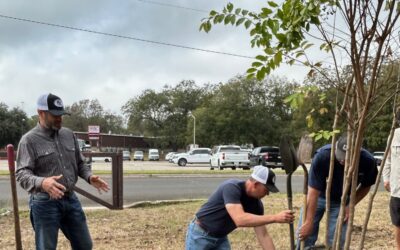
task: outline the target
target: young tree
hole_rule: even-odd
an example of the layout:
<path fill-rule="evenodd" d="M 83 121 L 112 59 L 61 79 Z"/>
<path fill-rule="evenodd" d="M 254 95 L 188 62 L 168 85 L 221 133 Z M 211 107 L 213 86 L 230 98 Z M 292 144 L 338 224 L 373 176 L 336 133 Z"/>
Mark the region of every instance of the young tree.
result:
<path fill-rule="evenodd" d="M 29 123 L 28 125 L 29 120 L 25 112 L 20 109 L 16 107 L 9 110 L 8 106 L 4 103 L 0 103 L 0 148 L 3 148 L 9 144 L 14 144 L 12 145 L 17 146 L 19 141 L 21 137 L 29 128 Z"/>
<path fill-rule="evenodd" d="M 214 24 L 223 23 L 227 25 L 241 25 L 250 30 L 251 41 L 252 45 L 263 49 L 263 54 L 257 56 L 248 71 L 249 76 L 262 79 L 284 61 L 290 64 L 298 63 L 310 67 L 309 76 L 313 76 L 316 72 L 325 75 L 320 66 L 327 64 L 335 69 L 335 76 L 324 75 L 337 89 L 335 115 L 331 132 L 344 125 L 348 135 L 348 152 L 345 167 L 345 186 L 342 199 L 342 204 L 337 231 L 333 245 L 333 249 L 340 249 L 337 241 L 340 237 L 341 227 L 344 217 L 344 209 L 348 191 L 352 186 L 350 198 L 350 217 L 346 237 L 345 249 L 349 249 L 352 232 L 352 228 L 355 205 L 355 191 L 358 173 L 358 161 L 365 132 L 371 118 L 369 112 L 375 104 L 374 99 L 382 91 L 380 79 L 388 76 L 382 74 L 382 65 L 389 60 L 395 59 L 394 51 L 398 51 L 397 34 L 392 34 L 397 27 L 400 6 L 398 1 L 388 0 L 360 1 L 340 0 L 285 0 L 280 6 L 271 0 L 258 12 L 252 12 L 235 7 L 230 2 L 221 12 L 211 11 L 208 18 L 203 20 L 200 29 L 209 32 Z M 346 64 L 350 64 L 349 77 L 343 78 L 339 73 Z M 309 50 L 315 44 L 322 50 L 314 59 Z M 330 173 L 327 192 L 327 200 L 329 200 L 332 177 Z M 332 133 L 332 144 L 336 142 L 335 133 Z M 333 173 L 333 157 L 332 156 L 330 172 Z M 329 202 L 327 203 L 327 211 L 329 211 Z"/>

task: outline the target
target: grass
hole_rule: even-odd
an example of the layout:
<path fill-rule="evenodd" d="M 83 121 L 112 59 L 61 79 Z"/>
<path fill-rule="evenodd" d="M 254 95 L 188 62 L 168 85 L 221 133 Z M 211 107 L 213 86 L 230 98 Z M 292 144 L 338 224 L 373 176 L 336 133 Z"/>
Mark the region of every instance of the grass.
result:
<path fill-rule="evenodd" d="M 192 219 L 195 213 L 204 201 L 195 201 L 195 202 L 149 205 L 117 211 L 111 210 L 94 210 L 86 211 L 89 226 L 94 244 L 94 249 L 172 249 L 184 249 L 185 234 L 188 222 Z M 365 249 L 394 249 L 394 238 L 390 221 L 388 208 L 389 194 L 380 192 L 375 199 L 374 207 L 372 212 L 365 243 Z M 260 249 L 259 245 L 251 228 L 239 228 L 229 235 L 232 249 Z M 13 215 L 0 217 L 0 243 L 1 249 L 15 249 L 13 222 Z M 285 224 L 272 224 L 267 227 L 277 249 L 289 249 L 289 226 Z M 273 194 L 263 199 L 266 214 L 277 213 L 287 207 L 287 202 L 285 194 Z M 23 249 L 34 249 L 33 231 L 30 224 L 28 212 L 20 212 L 23 245 Z M 351 249 L 357 249 L 360 236 L 362 223 L 366 209 L 367 199 L 363 200 L 357 207 L 355 219 L 355 231 L 353 236 Z M 294 194 L 293 206 L 298 218 L 302 198 L 302 194 Z M 69 244 L 62 234 L 60 233 L 58 249 L 70 249 Z M 324 226 L 321 225 L 320 242 L 322 241 Z M 296 220 L 295 227 L 298 225 Z"/>

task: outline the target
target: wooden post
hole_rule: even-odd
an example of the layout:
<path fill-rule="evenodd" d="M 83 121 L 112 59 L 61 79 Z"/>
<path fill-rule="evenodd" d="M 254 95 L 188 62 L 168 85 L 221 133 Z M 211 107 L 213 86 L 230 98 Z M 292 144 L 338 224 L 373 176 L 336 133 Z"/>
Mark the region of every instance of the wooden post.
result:
<path fill-rule="evenodd" d="M 20 227 L 19 215 L 18 202 L 16 186 L 15 171 L 15 163 L 14 150 L 14 146 L 10 144 L 8 145 L 7 146 L 7 153 L 8 163 L 10 175 L 10 180 L 12 193 L 13 205 L 14 223 L 15 227 L 15 231 L 16 249 L 18 250 L 22 250 L 21 234 Z"/>

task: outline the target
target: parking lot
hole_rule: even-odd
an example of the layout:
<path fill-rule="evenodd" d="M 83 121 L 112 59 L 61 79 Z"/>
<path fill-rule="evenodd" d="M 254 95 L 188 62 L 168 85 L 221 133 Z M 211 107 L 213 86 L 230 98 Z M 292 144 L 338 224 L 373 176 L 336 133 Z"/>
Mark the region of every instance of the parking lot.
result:
<path fill-rule="evenodd" d="M 170 163 L 166 161 L 163 160 L 159 161 L 123 161 L 123 166 L 124 170 L 183 170 L 187 169 L 188 170 L 200 170 L 209 169 L 209 164 L 189 164 L 185 167 L 181 167 L 176 164 Z M 96 170 L 111 170 L 111 163 L 101 162 L 92 162 L 92 168 Z M 0 160 L 0 170 L 8 170 L 8 162 L 5 160 Z"/>

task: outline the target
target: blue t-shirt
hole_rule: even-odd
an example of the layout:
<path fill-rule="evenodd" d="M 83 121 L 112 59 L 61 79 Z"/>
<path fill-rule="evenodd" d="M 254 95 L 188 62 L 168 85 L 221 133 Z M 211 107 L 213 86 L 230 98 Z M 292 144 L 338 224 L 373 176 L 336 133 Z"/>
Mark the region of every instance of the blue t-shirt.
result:
<path fill-rule="evenodd" d="M 308 185 L 320 191 L 320 197 L 325 197 L 327 183 L 327 179 L 329 175 L 330 155 L 331 149 L 331 144 L 329 144 L 319 148 L 313 158 L 309 174 Z M 369 152 L 361 148 L 359 164 L 358 183 L 359 184 L 364 187 L 368 187 L 374 185 L 376 180 L 377 174 L 378 173 L 377 168 L 376 162 L 373 156 Z M 336 202 L 340 202 L 343 189 L 344 166 L 342 165 L 335 159 L 331 192 L 331 201 Z"/>
<path fill-rule="evenodd" d="M 258 215 L 264 215 L 264 208 L 260 199 L 253 198 L 248 196 L 245 191 L 245 181 L 241 180 L 235 180 L 231 179 L 223 182 L 209 198 L 208 200 L 200 209 L 196 214 L 196 216 L 200 221 L 205 230 L 213 234 L 221 237 L 227 235 L 234 230 L 236 226 L 225 207 L 226 204 L 242 204 L 244 211 L 250 213 Z"/>

